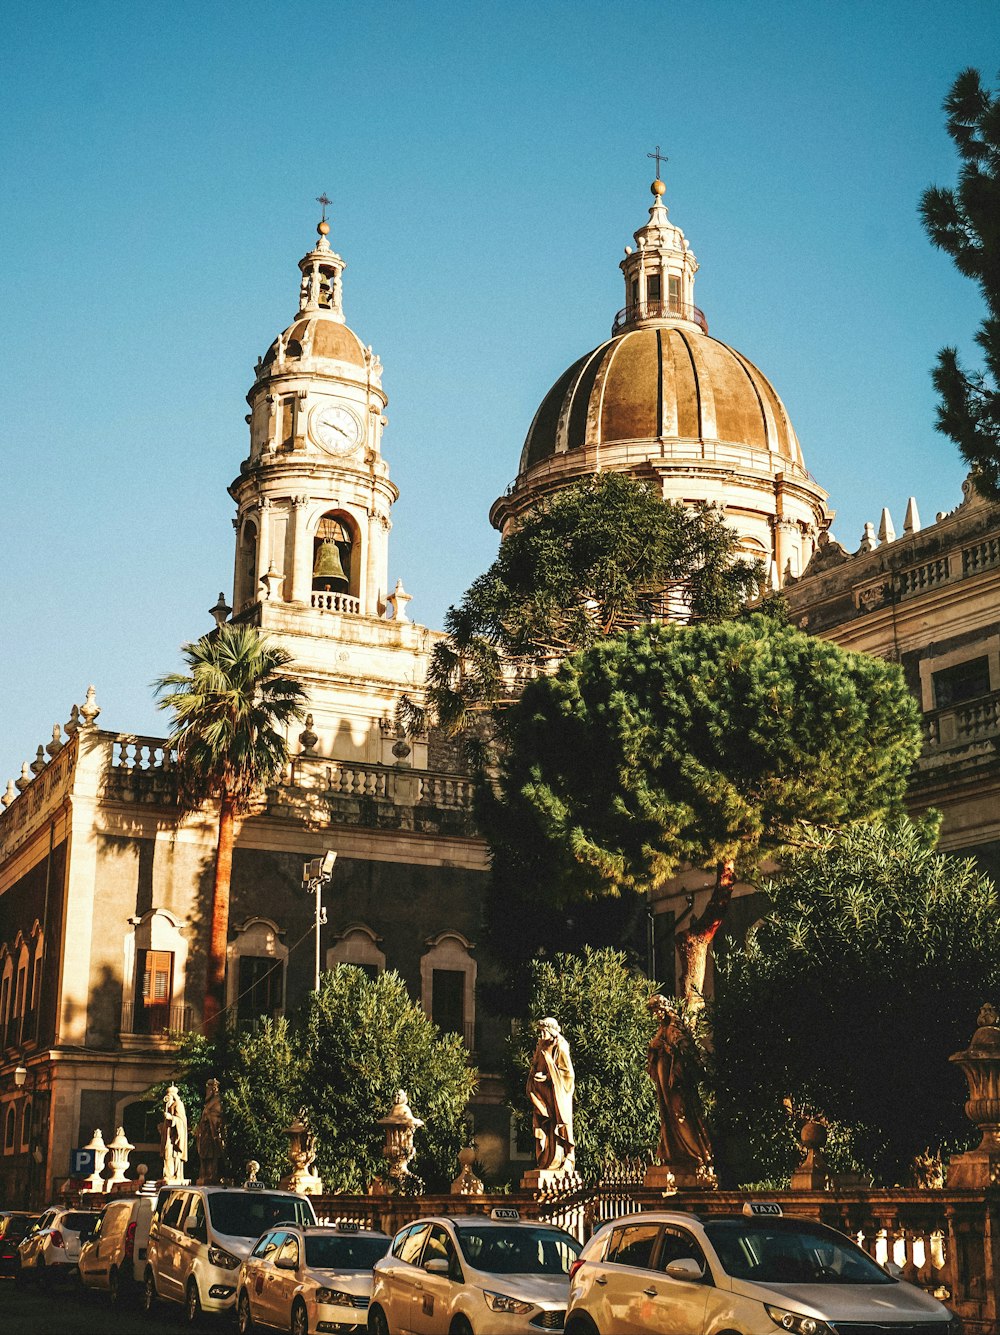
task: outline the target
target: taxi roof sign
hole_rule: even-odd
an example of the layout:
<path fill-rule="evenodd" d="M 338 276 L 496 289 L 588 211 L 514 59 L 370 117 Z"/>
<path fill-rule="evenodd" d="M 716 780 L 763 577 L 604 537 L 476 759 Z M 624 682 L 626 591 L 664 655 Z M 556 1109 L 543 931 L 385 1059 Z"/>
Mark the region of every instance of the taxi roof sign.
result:
<path fill-rule="evenodd" d="M 511 1207 L 494 1207 L 490 1213 L 490 1218 L 497 1221 L 520 1221 L 520 1216 L 519 1211 L 515 1208 Z"/>
<path fill-rule="evenodd" d="M 780 1217 L 784 1214 L 781 1207 L 777 1202 L 757 1201 L 748 1201 L 744 1204 L 742 1213 L 747 1216 L 760 1217 Z"/>
<path fill-rule="evenodd" d="M 339 1221 L 335 1226 L 337 1231 L 343 1233 L 358 1233 L 362 1227 L 358 1222 L 352 1221 Z"/>

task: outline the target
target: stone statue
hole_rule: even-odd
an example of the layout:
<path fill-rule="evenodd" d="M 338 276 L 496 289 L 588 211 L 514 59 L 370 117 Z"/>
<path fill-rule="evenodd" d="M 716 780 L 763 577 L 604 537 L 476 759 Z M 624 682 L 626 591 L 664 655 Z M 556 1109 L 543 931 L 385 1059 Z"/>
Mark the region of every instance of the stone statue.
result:
<path fill-rule="evenodd" d="M 703 1120 L 697 1081 L 698 1064 L 696 1050 L 676 1008 L 663 995 L 655 994 L 646 1004 L 660 1026 L 648 1046 L 647 1071 L 655 1086 L 660 1120 L 660 1136 L 657 1154 L 658 1161 L 672 1170 L 678 1185 L 706 1184 L 715 1179 L 711 1169 L 712 1149 Z"/>
<path fill-rule="evenodd" d="M 205 1098 L 202 1113 L 195 1134 L 201 1169 L 199 1184 L 213 1184 L 219 1182 L 222 1162 L 225 1147 L 222 1104 L 218 1080 L 213 1078 L 206 1083 Z"/>
<path fill-rule="evenodd" d="M 163 1158 L 163 1179 L 165 1183 L 183 1182 L 185 1165 L 188 1155 L 188 1123 L 184 1104 L 175 1085 L 170 1085 L 164 1099 L 164 1120 L 161 1124 L 161 1147 Z"/>
<path fill-rule="evenodd" d="M 532 1110 L 537 1169 L 555 1174 L 570 1174 L 575 1168 L 575 1142 L 573 1136 L 573 1097 L 575 1078 L 568 1042 L 562 1037 L 559 1023 L 553 1017 L 547 1017 L 538 1022 L 539 1036 L 528 1077 L 526 1091 Z"/>

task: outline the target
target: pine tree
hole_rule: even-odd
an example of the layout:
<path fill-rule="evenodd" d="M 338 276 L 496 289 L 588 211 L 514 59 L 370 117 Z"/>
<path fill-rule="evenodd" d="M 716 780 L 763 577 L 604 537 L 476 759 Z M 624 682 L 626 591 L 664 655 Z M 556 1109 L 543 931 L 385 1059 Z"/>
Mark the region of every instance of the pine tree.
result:
<path fill-rule="evenodd" d="M 955 442 L 972 469 L 976 485 L 983 494 L 1000 500 L 1000 98 L 983 85 L 979 72 L 969 67 L 958 76 L 944 102 L 948 130 L 961 158 L 957 190 L 932 186 L 924 192 L 921 203 L 922 222 L 932 242 L 951 256 L 959 272 L 977 282 L 988 311 L 974 338 L 983 355 L 984 371 L 962 369 L 955 346 L 941 350 L 932 378 L 939 395 L 937 427 Z"/>

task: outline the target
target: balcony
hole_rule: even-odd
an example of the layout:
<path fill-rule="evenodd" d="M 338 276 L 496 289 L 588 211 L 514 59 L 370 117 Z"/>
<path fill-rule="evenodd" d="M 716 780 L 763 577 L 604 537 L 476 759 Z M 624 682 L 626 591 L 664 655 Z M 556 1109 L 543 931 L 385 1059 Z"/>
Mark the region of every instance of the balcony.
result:
<path fill-rule="evenodd" d="M 925 714 L 924 718 L 925 742 L 925 754 L 932 755 L 937 751 L 966 746 L 995 739 L 1000 735 L 1000 692 L 993 693 L 975 699 Z"/>
<path fill-rule="evenodd" d="M 174 1004 L 147 1006 L 130 1001 L 123 1001 L 120 1031 L 121 1037 L 167 1040 L 174 1034 L 191 1032 L 193 1028 L 192 1006 L 184 1004 Z"/>
<path fill-rule="evenodd" d="M 330 591 L 313 591 L 311 595 L 311 605 L 314 610 L 327 611 L 356 615 L 360 614 L 360 599 L 345 593 Z"/>
<path fill-rule="evenodd" d="M 640 323 L 646 320 L 677 318 L 696 323 L 707 335 L 708 329 L 706 317 L 700 309 L 693 305 L 667 299 L 640 302 L 629 305 L 619 311 L 615 317 L 612 328 L 612 338 L 628 326 Z"/>

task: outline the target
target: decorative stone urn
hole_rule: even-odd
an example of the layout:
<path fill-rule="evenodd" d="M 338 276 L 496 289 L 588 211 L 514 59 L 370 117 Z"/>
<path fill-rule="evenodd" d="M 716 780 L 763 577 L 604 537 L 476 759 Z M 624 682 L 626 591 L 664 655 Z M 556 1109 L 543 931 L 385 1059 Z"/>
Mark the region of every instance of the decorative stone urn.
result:
<path fill-rule="evenodd" d="M 805 1151 L 805 1156 L 796 1170 L 791 1174 L 791 1189 L 811 1191 L 825 1190 L 827 1185 L 827 1170 L 823 1151 L 828 1139 L 828 1127 L 822 1122 L 808 1117 L 802 1124 L 799 1131 L 799 1141 Z"/>
<path fill-rule="evenodd" d="M 103 1174 L 108 1151 L 108 1147 L 103 1138 L 101 1129 L 97 1128 L 89 1142 L 83 1148 L 94 1152 L 95 1160 L 94 1171 L 85 1179 L 90 1185 L 85 1189 L 94 1192 L 102 1192 L 104 1188 Z"/>
<path fill-rule="evenodd" d="M 473 1170 L 476 1154 L 476 1149 L 470 1146 L 460 1149 L 457 1156 L 460 1164 L 460 1173 L 450 1186 L 450 1194 L 457 1195 L 480 1195 L 484 1193 L 484 1184 L 475 1174 Z"/>
<path fill-rule="evenodd" d="M 106 1190 L 111 1192 L 120 1185 L 129 1182 L 126 1176 L 129 1154 L 136 1147 L 127 1140 L 123 1126 L 118 1126 L 115 1136 L 108 1144 L 112 1174 L 106 1185 Z"/>
<path fill-rule="evenodd" d="M 415 1130 L 424 1124 L 423 1120 L 415 1116 L 410 1108 L 406 1091 L 398 1089 L 393 1106 L 387 1114 L 377 1120 L 377 1124 L 385 1128 L 384 1156 L 388 1164 L 388 1182 L 383 1184 L 388 1193 L 409 1196 L 423 1194 L 424 1182 L 410 1171 L 409 1165 L 416 1155 L 413 1140 Z"/>
<path fill-rule="evenodd" d="M 280 1180 L 280 1186 L 284 1189 L 307 1194 L 320 1195 L 323 1188 L 322 1180 L 311 1171 L 316 1158 L 316 1139 L 305 1109 L 301 1109 L 290 1126 L 283 1133 L 289 1137 L 288 1157 L 292 1165 L 292 1171 Z"/>
<path fill-rule="evenodd" d="M 969 1097 L 965 1105 L 966 1115 L 982 1132 L 980 1144 L 973 1150 L 951 1157 L 948 1172 L 948 1187 L 977 1189 L 1000 1184 L 1000 1028 L 996 1008 L 986 1003 L 979 1012 L 977 1029 L 967 1050 L 952 1055 L 949 1060 L 961 1068 L 968 1083 Z"/>

